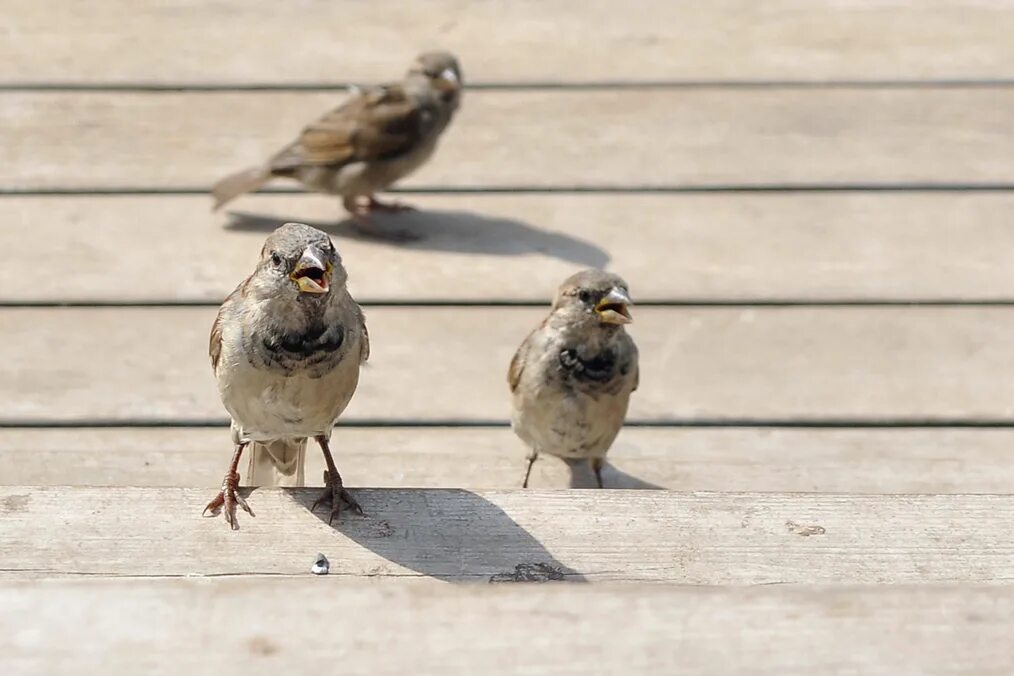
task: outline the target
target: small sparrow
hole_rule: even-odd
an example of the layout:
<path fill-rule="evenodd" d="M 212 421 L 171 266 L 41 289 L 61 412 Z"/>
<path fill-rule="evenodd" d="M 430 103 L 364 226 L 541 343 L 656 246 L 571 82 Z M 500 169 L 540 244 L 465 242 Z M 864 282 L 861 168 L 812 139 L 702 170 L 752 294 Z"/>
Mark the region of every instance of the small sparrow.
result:
<path fill-rule="evenodd" d="M 287 223 L 267 237 L 255 270 L 224 302 L 212 327 L 209 351 L 221 398 L 231 417 L 235 452 L 218 495 L 205 507 L 205 514 L 224 507 L 224 515 L 231 528 L 237 529 L 236 504 L 253 516 L 253 512 L 237 490 L 239 480 L 238 467 L 244 448 L 251 446 L 250 472 L 269 464 L 283 475 L 296 475 L 301 483 L 307 438 L 314 437 L 323 452 L 327 468 L 324 477 L 327 488 L 313 506 L 331 505 L 330 523 L 339 513 L 342 502 L 359 514 L 363 511 L 344 487 L 328 446 L 333 427 L 357 388 L 360 367 L 369 356 L 369 341 L 363 313 L 346 288 L 347 274 L 340 257 L 328 235 L 305 224 Z"/>
<path fill-rule="evenodd" d="M 417 58 L 401 83 L 353 91 L 351 98 L 303 130 L 298 138 L 270 159 L 266 165 L 245 170 L 222 179 L 212 189 L 216 210 L 241 194 L 255 190 L 273 178 L 282 177 L 301 181 L 309 190 L 342 196 L 344 206 L 360 229 L 371 235 L 382 236 L 368 216 L 373 211 L 397 211 L 407 209 L 403 204 L 379 202 L 374 195 L 410 174 L 428 160 L 434 151 L 439 137 L 449 123 L 460 102 L 462 90 L 462 75 L 456 58 L 447 52 L 427 52 Z"/>
<path fill-rule="evenodd" d="M 603 485 L 601 472 L 606 454 L 623 425 L 631 393 L 638 387 L 638 349 L 623 327 L 632 321 L 628 308 L 632 304 L 626 283 L 617 275 L 598 270 L 585 270 L 568 278 L 558 289 L 549 315 L 524 341 L 511 361 L 507 379 L 513 396 L 512 428 L 530 449 L 523 487 L 527 487 L 533 463 L 542 451 L 565 459 L 589 458 L 600 489 Z"/>

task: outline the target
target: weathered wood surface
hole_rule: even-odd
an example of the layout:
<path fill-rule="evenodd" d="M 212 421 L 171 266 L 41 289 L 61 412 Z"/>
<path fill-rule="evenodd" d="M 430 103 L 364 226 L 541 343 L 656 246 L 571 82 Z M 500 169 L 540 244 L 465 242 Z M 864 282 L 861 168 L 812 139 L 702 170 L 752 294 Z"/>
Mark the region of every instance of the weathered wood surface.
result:
<path fill-rule="evenodd" d="M 459 586 L 322 579 L 107 580 L 0 582 L 0 598 L 6 611 L 0 618 L 0 662 L 6 674 L 264 674 L 331 671 L 338 665 L 348 674 L 585 674 L 589 673 L 680 674 L 967 674 L 1007 676 L 1014 656 L 1009 638 L 1014 628 L 1014 589 L 976 585 L 928 587 L 888 586 L 715 588 L 560 585 Z M 339 623 L 340 630 L 322 619 L 337 615 L 356 621 Z"/>
<path fill-rule="evenodd" d="M 318 551 L 331 560 L 331 576 L 430 577 L 451 581 L 491 581 L 527 571 L 572 580 L 701 584 L 1002 582 L 1014 579 L 1014 539 L 1008 526 L 1014 516 L 1014 496 L 990 495 L 937 496 L 745 493 L 678 493 L 670 491 L 599 491 L 361 489 L 354 491 L 367 516 L 345 514 L 331 528 L 325 515 L 308 510 L 321 489 L 256 489 L 247 496 L 256 518 L 241 514 L 239 531 L 230 531 L 223 519 L 199 516 L 214 489 L 144 488 L 1 487 L 0 492 L 0 576 L 42 578 L 82 575 L 155 576 L 202 576 L 268 574 L 305 577 Z"/>
<path fill-rule="evenodd" d="M 630 420 L 710 419 L 1013 419 L 1014 380 L 1000 377 L 1014 361 L 1014 310 L 1007 308 L 635 308 L 632 333 L 641 349 L 642 386 L 631 399 Z M 207 338 L 216 308 L 0 309 L 0 362 L 9 365 L 0 385 L 0 409 L 5 420 L 158 419 L 222 419 L 224 415 L 207 358 Z M 540 308 L 373 308 L 366 308 L 373 352 L 345 419 L 420 420 L 507 420 L 509 408 L 505 369 L 518 345 L 546 312 Z"/>
<path fill-rule="evenodd" d="M 1014 493 L 1014 429 L 730 429 L 628 428 L 622 431 L 611 451 L 604 476 L 608 488 L 664 488 L 683 491 L 832 492 L 843 493 Z M 0 432 L 0 481 L 3 485 L 162 486 L 218 487 L 232 451 L 226 429 L 5 429 Z M 336 430 L 332 443 L 338 465 L 349 484 L 383 487 L 434 487 L 479 489 L 519 488 L 525 464 L 522 443 L 506 428 L 367 429 L 343 427 Z M 533 466 L 531 488 L 588 488 L 595 483 L 586 463 L 569 464 L 546 455 Z M 314 446 L 308 450 L 306 475 L 311 483 L 319 483 L 324 466 L 320 452 Z"/>
<path fill-rule="evenodd" d="M 1011 673 L 1014 563 L 1014 429 L 626 429 L 612 451 L 607 486 L 688 491 L 544 490 L 589 485 L 588 471 L 546 457 L 536 465 L 532 491 L 517 490 L 524 450 L 508 429 L 338 429 L 338 463 L 368 515 L 344 515 L 333 528 L 308 509 L 318 490 L 253 490 L 238 533 L 199 515 L 224 470 L 229 440 L 223 429 L 0 429 L 0 663 L 3 674 L 335 670 L 351 673 L 664 673 Z M 522 85 L 517 91 L 470 91 L 436 158 L 405 187 L 455 189 L 1010 183 L 1014 2 L 833 3 L 605 3 L 432 3 L 425 8 L 371 3 L 101 2 L 82 9 L 45 0 L 0 12 L 0 85 L 291 84 L 303 92 L 8 92 L 0 98 L 0 190 L 204 189 L 221 175 L 261 160 L 343 95 L 313 86 L 396 78 L 416 50 L 440 46 L 459 52 L 469 82 Z M 206 195 L 20 197 L 0 199 L 0 302 L 218 300 L 247 273 L 267 229 L 283 220 L 306 220 L 338 233 L 358 298 L 373 300 L 545 301 L 561 278 L 579 267 L 607 265 L 628 277 L 638 298 L 649 300 L 1010 300 L 1009 194 L 801 194 L 773 195 L 410 195 L 427 211 L 398 219 L 427 237 L 416 244 L 391 246 L 346 237 L 334 199 L 299 195 L 252 196 L 235 203 L 240 218 L 208 213 Z M 1014 310 L 1007 308 L 636 308 L 644 375 L 630 414 L 637 420 L 1013 420 L 1014 387 L 1002 377 L 1014 359 Z M 0 417 L 4 422 L 224 419 L 205 354 L 213 309 L 0 309 Z M 347 418 L 378 421 L 506 420 L 505 365 L 542 308 L 368 308 L 375 356 Z M 911 81 L 918 86 L 721 87 L 732 81 Z M 525 84 L 712 81 L 708 87 L 525 89 Z M 624 585 L 486 585 L 557 578 Z M 309 566 L 318 551 L 331 559 L 330 578 L 310 578 Z M 308 478 L 320 482 L 320 453 L 311 448 Z"/>
<path fill-rule="evenodd" d="M 755 89 L 739 90 L 511 91 L 470 91 L 432 161 L 404 182 L 404 186 L 460 187 L 676 186 L 725 184 L 955 182 L 1008 182 L 1014 170 L 1014 141 L 1007 124 L 1014 115 L 1014 88 L 946 89 L 830 90 Z M 81 93 L 30 92 L 5 94 L 0 105 L 0 144 L 7 160 L 0 166 L 0 188 L 205 188 L 226 174 L 263 161 L 290 140 L 306 124 L 343 99 L 339 93 L 219 92 L 191 93 Z"/>
<path fill-rule="evenodd" d="M 642 0 L 620 4 L 603 0 L 582 3 L 579 9 L 564 0 L 516 2 L 431 2 L 419 6 L 388 2 L 321 2 L 290 4 L 256 1 L 158 3 L 105 0 L 81 6 L 50 0 L 16 3 L 0 19 L 6 34 L 0 45 L 0 81 L 18 83 L 51 82 L 96 83 L 120 82 L 225 83 L 376 81 L 397 77 L 417 50 L 438 46 L 458 51 L 471 81 L 512 82 L 693 80 L 947 78 L 1010 78 L 1014 51 L 1008 38 L 1014 31 L 1014 9 L 1007 0 L 833 3 L 782 0 L 760 4 L 749 0 L 674 2 Z"/>
<path fill-rule="evenodd" d="M 7 256 L 0 270 L 0 301 L 220 301 L 249 273 L 269 229 L 287 220 L 307 221 L 333 234 L 351 274 L 351 288 L 358 298 L 368 300 L 518 300 L 547 302 L 558 283 L 578 268 L 608 266 L 627 278 L 636 300 L 1008 300 L 1014 297 L 1014 269 L 1007 261 L 1014 239 L 1010 225 L 1014 196 L 994 193 L 839 194 L 555 195 L 412 195 L 407 199 L 423 210 L 383 221 L 419 233 L 424 239 L 400 246 L 357 238 L 337 222 L 344 218 L 333 199 L 307 195 L 260 195 L 243 200 L 232 215 L 211 214 L 206 195 L 154 196 L 8 197 L 0 200 L 0 248 Z M 38 274 L 40 250 L 61 262 L 62 275 Z"/>

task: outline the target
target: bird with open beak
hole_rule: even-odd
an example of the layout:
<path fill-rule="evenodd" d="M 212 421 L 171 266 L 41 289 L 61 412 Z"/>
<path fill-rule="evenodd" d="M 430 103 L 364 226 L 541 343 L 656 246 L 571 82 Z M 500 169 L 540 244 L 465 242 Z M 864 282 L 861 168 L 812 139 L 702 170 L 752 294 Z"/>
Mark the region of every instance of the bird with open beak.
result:
<path fill-rule="evenodd" d="M 508 378 L 513 404 L 512 427 L 518 436 L 530 449 L 523 487 L 527 487 L 533 463 L 542 452 L 566 459 L 586 458 L 590 460 L 599 488 L 603 486 L 601 472 L 606 454 L 623 425 L 631 393 L 637 388 L 639 377 L 637 348 L 623 326 L 632 322 L 629 308 L 632 304 L 626 282 L 617 275 L 599 270 L 585 270 L 570 277 L 558 288 L 549 316 L 524 341 L 511 361 Z"/>
<path fill-rule="evenodd" d="M 360 514 L 362 510 L 345 488 L 328 446 L 333 426 L 357 389 L 360 367 L 369 356 L 369 341 L 363 313 L 346 288 L 347 274 L 337 251 L 326 233 L 303 224 L 287 223 L 267 237 L 255 270 L 224 302 L 212 327 L 209 352 L 222 403 L 231 415 L 234 454 L 220 491 L 204 510 L 215 514 L 221 508 L 230 527 L 237 529 L 236 510 L 237 504 L 253 516 L 252 510 L 237 490 L 239 482 L 238 466 L 245 448 L 250 447 L 249 483 L 274 485 L 289 477 L 295 485 L 302 485 L 307 438 L 314 438 L 323 452 L 327 468 L 324 477 L 326 489 L 313 506 L 330 505 L 330 521 L 337 517 L 343 504 Z"/>
<path fill-rule="evenodd" d="M 426 52 L 417 58 L 401 83 L 358 90 L 344 103 L 304 129 L 298 138 L 275 155 L 264 165 L 242 171 L 222 179 L 212 189 L 216 210 L 239 195 L 257 189 L 273 178 L 288 178 L 300 181 L 310 190 L 340 196 L 358 229 L 368 235 L 387 237 L 396 236 L 378 229 L 369 216 L 374 211 L 397 211 L 409 208 L 402 205 L 377 201 L 375 195 L 416 170 L 431 157 L 440 137 L 460 104 L 463 82 L 460 68 L 455 56 L 446 52 Z"/>

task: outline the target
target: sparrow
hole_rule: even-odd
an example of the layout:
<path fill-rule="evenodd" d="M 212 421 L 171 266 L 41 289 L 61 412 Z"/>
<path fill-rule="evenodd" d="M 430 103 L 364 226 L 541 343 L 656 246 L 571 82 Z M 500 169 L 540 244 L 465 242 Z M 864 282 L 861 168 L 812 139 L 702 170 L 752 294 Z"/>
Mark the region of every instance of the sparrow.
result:
<path fill-rule="evenodd" d="M 211 328 L 209 352 L 221 399 L 230 416 L 234 453 L 218 495 L 205 507 L 204 514 L 215 513 L 224 506 L 225 519 L 233 530 L 237 529 L 236 508 L 237 504 L 253 517 L 252 509 L 237 491 L 239 480 L 238 467 L 244 448 L 251 447 L 250 474 L 268 465 L 282 475 L 296 476 L 301 485 L 307 438 L 314 438 L 324 454 L 327 470 L 324 475 L 326 488 L 310 509 L 322 504 L 331 506 L 329 524 L 339 514 L 342 503 L 361 514 L 361 507 L 345 489 L 328 445 L 333 427 L 357 388 L 360 367 L 369 357 L 369 339 L 362 310 L 346 289 L 347 274 L 338 251 L 326 233 L 304 224 L 286 223 L 267 237 L 255 269 L 224 301 Z"/>
<path fill-rule="evenodd" d="M 448 52 L 425 52 L 414 61 L 402 82 L 353 91 L 351 98 L 304 129 L 298 138 L 268 160 L 265 165 L 245 170 L 221 179 L 211 188 L 216 210 L 239 195 L 255 190 L 275 177 L 296 179 L 313 191 L 342 196 L 344 206 L 360 230 L 374 236 L 384 236 L 372 223 L 368 215 L 375 211 L 398 211 L 410 208 L 403 205 L 378 201 L 375 195 L 411 173 L 427 161 L 434 152 L 439 138 L 459 106 L 462 93 L 462 74 L 456 58 Z"/>
<path fill-rule="evenodd" d="M 529 448 L 528 463 L 522 486 L 527 487 L 533 463 L 542 452 L 566 459 L 589 458 L 599 488 L 603 487 L 601 472 L 606 454 L 623 425 L 631 393 L 637 389 L 639 380 L 638 350 L 623 326 L 632 322 L 629 308 L 632 304 L 626 282 L 617 275 L 599 270 L 586 270 L 570 276 L 557 290 L 549 315 L 523 342 L 510 363 L 508 381 L 512 396 L 512 429 Z"/>

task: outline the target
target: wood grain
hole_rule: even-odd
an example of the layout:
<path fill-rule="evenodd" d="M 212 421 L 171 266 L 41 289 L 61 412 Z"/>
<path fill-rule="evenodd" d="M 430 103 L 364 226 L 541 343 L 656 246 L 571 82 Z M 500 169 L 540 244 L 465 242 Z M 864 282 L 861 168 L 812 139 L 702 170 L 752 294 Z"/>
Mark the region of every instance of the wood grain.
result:
<path fill-rule="evenodd" d="M 637 0 L 620 5 L 604 0 L 585 1 L 578 9 L 564 0 L 511 2 L 460 2 L 441 0 L 417 7 L 393 2 L 301 2 L 294 6 L 258 1 L 173 2 L 106 0 L 79 7 L 54 0 L 20 2 L 0 19 L 7 35 L 0 45 L 0 79 L 9 82 L 166 82 L 225 83 L 377 81 L 397 77 L 418 50 L 441 46 L 458 52 L 470 81 L 533 82 L 678 79 L 695 80 L 930 78 L 1009 78 L 1014 54 L 1009 38 L 1014 29 L 1011 3 L 1003 1 L 922 0 L 918 3 L 769 1 L 762 4 L 747 0 L 674 2 Z"/>
<path fill-rule="evenodd" d="M 627 427 L 612 447 L 604 475 L 607 488 L 664 488 L 682 491 L 832 492 L 843 493 L 1014 493 L 1014 431 L 1005 429 L 892 429 L 888 430 L 794 429 L 648 429 Z M 111 429 L 6 429 L 0 432 L 0 484 L 11 485 L 171 486 L 218 488 L 231 454 L 228 433 L 223 429 Z M 333 445 L 338 466 L 350 484 L 382 487 L 435 487 L 477 489 L 511 489 L 520 486 L 525 449 L 508 428 L 363 428 L 345 427 L 336 430 Z M 592 470 L 584 463 L 569 464 L 546 455 L 535 464 L 529 485 L 534 488 L 594 487 Z M 317 484 L 324 468 L 321 454 L 312 446 L 307 455 L 307 478 Z"/>
<path fill-rule="evenodd" d="M 886 418 L 1011 420 L 1014 382 L 998 377 L 1014 360 L 1014 311 L 1007 308 L 666 308 L 636 307 L 631 331 L 641 350 L 642 384 L 631 400 L 630 420 L 743 419 L 811 419 L 878 420 Z M 216 309 L 206 308 L 0 309 L 0 361 L 10 366 L 0 383 L 0 407 L 6 420 L 225 419 L 207 357 L 207 337 Z M 539 308 L 373 308 L 366 311 L 373 352 L 345 420 L 508 420 L 509 407 L 505 369 L 517 346 L 546 312 Z"/>
<path fill-rule="evenodd" d="M 423 239 L 400 246 L 357 238 L 337 222 L 341 217 L 333 199 L 308 195 L 260 195 L 245 199 L 231 215 L 211 214 L 207 196 L 157 196 L 7 197 L 0 201 L 0 247 L 8 256 L 0 271 L 0 300 L 11 302 L 68 301 L 221 301 L 248 274 L 270 228 L 288 220 L 307 221 L 332 233 L 350 271 L 352 291 L 362 300 L 548 301 L 556 284 L 581 267 L 609 267 L 626 277 L 637 301 L 708 300 L 1008 300 L 1014 298 L 1014 270 L 1007 260 L 1014 238 L 1009 222 L 1014 196 L 990 193 L 838 194 L 556 195 L 468 195 L 410 196 L 409 201 L 424 210 L 392 217 L 383 223 L 417 232 Z M 64 275 L 39 275 L 39 251 L 59 262 Z"/>
<path fill-rule="evenodd" d="M 1014 497 L 1007 495 L 954 495 L 946 496 L 741 493 L 679 493 L 668 491 L 491 491 L 395 489 L 358 489 L 354 493 L 367 516 L 344 515 L 330 528 L 326 516 L 308 511 L 321 489 L 256 489 L 247 498 L 257 518 L 242 513 L 239 532 L 229 530 L 223 519 L 199 516 L 215 489 L 143 488 L 0 487 L 0 577 L 47 578 L 82 575 L 203 576 L 266 574 L 305 577 L 318 551 L 331 560 L 331 575 L 341 577 L 429 577 L 450 581 L 494 581 L 525 571 L 572 580 L 701 584 L 1002 582 L 1014 579 L 1014 542 L 1006 525 L 1014 516 Z"/>
<path fill-rule="evenodd" d="M 404 182 L 404 186 L 452 189 L 465 187 L 682 186 L 733 185 L 1008 182 L 1014 168 L 1014 141 L 1007 122 L 1014 116 L 1014 89 L 1007 88 L 939 89 L 837 89 L 818 91 L 788 89 L 569 91 L 470 91 L 432 161 Z M 157 93 L 11 92 L 4 95 L 0 109 L 0 147 L 5 148 L 7 161 L 0 166 L 0 189 L 40 189 L 205 188 L 224 175 L 264 161 L 308 123 L 343 99 L 337 93 L 221 92 Z"/>
<path fill-rule="evenodd" d="M 1007 587 L 961 585 L 933 587 L 889 586 L 714 588 L 583 585 L 444 586 L 421 583 L 247 578 L 204 580 L 75 580 L 0 583 L 0 599 L 9 611 L 0 618 L 0 661 L 6 673 L 80 674 L 277 673 L 281 671 L 325 671 L 340 663 L 344 674 L 506 674 L 667 673 L 678 667 L 680 674 L 946 674 L 973 673 L 988 676 L 1006 675 L 1013 656 L 1008 638 L 1014 627 L 1014 591 Z M 320 619 L 334 613 L 337 598 L 343 617 L 355 617 L 355 640 L 321 637 Z"/>

